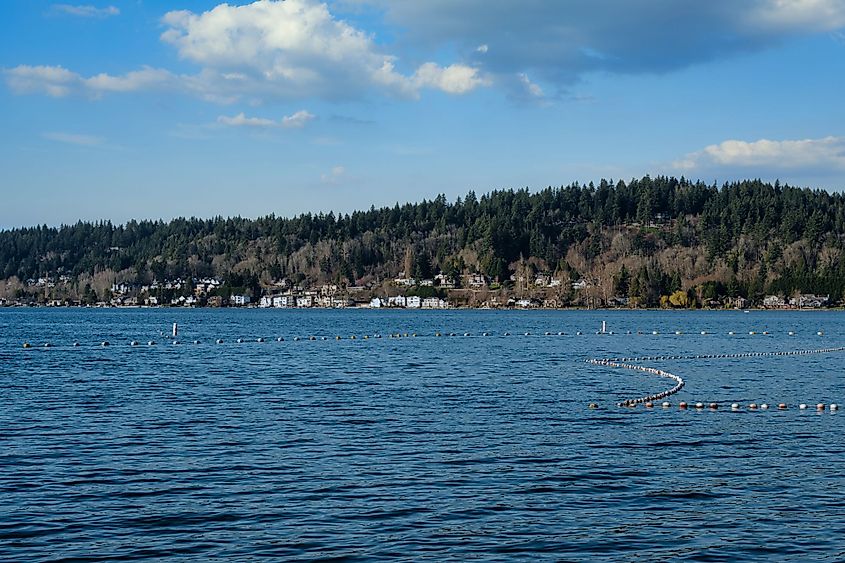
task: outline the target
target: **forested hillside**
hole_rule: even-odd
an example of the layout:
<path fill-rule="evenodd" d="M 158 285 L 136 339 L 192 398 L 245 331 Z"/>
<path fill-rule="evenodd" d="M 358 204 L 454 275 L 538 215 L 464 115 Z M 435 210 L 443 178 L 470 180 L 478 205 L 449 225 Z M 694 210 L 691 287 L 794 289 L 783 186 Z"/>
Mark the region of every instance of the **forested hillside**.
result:
<path fill-rule="evenodd" d="M 741 296 L 758 303 L 767 294 L 819 293 L 839 301 L 845 289 L 845 198 L 840 194 L 746 180 L 719 187 L 665 176 L 635 180 L 550 188 L 537 192 L 504 190 L 478 196 L 472 192 L 452 203 L 443 198 L 346 214 L 306 214 L 295 217 L 180 219 L 169 221 L 132 221 L 124 225 L 80 223 L 56 228 L 44 226 L 0 231 L 0 292 L 26 292 L 26 280 L 64 276 L 76 287 L 98 279 L 138 285 L 156 280 L 216 277 L 258 293 L 282 277 L 313 285 L 325 283 L 376 287 L 402 273 L 421 280 L 442 272 L 460 283 L 460 275 L 479 272 L 506 290 L 541 273 L 561 280 L 561 304 L 577 302 L 605 305 L 620 297 L 631 306 L 657 306 L 669 296 L 685 306 L 714 304 L 715 300 Z M 586 281 L 582 296 L 572 290 L 572 281 Z"/>

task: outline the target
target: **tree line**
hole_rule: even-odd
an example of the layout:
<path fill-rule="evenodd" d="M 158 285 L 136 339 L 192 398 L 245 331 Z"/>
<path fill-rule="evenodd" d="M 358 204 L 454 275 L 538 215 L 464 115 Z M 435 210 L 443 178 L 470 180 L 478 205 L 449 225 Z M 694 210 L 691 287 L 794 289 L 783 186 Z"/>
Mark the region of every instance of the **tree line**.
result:
<path fill-rule="evenodd" d="M 641 306 L 658 306 L 668 295 L 686 293 L 686 303 L 701 304 L 727 297 L 743 297 L 757 302 L 766 294 L 822 293 L 838 301 L 845 290 L 844 236 L 845 232 L 845 199 L 842 194 L 750 180 L 717 185 L 666 176 L 644 177 L 627 182 L 610 180 L 542 189 L 498 190 L 479 196 L 472 192 L 450 203 L 443 194 L 431 200 L 346 213 L 306 213 L 294 217 L 228 218 L 180 218 L 170 221 L 84 222 L 56 227 L 41 226 L 0 231 L 0 280 L 22 280 L 64 276 L 77 281 L 106 272 L 117 281 L 140 284 L 163 279 L 217 277 L 259 288 L 284 277 L 304 283 L 379 284 L 404 272 L 407 277 L 428 278 L 441 272 L 460 282 L 461 274 L 479 272 L 507 287 L 512 278 L 544 273 L 564 278 L 562 299 L 576 299 L 569 282 L 584 279 L 596 304 L 605 305 L 622 296 Z"/>

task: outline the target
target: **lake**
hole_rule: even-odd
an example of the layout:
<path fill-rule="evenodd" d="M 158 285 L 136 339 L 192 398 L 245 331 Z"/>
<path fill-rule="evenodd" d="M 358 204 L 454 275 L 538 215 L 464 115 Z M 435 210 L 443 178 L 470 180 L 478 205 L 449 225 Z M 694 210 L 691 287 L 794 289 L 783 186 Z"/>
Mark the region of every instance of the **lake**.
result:
<path fill-rule="evenodd" d="M 647 374 L 586 364 L 584 359 L 621 356 L 686 355 L 816 350 L 845 344 L 845 314 L 838 312 L 525 311 L 2 309 L 0 313 L 0 559 L 14 561 L 167 559 L 388 560 L 654 560 L 733 561 L 738 559 L 824 561 L 845 560 L 845 474 L 842 413 L 815 410 L 815 403 L 845 403 L 845 353 L 651 361 L 644 364 L 681 375 L 687 383 L 668 409 L 618 408 L 615 402 L 668 389 L 673 382 Z M 677 401 L 719 402 L 719 410 L 678 410 Z M 750 402 L 789 405 L 787 410 L 748 411 Z M 173 321 L 180 325 L 179 345 L 167 339 Z M 614 334 L 596 335 L 603 320 Z"/>

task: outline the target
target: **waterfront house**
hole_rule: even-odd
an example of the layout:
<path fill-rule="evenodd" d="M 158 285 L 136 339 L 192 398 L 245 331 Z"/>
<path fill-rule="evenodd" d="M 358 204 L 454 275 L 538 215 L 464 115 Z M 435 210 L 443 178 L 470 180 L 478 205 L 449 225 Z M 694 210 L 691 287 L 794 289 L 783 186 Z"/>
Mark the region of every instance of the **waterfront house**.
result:
<path fill-rule="evenodd" d="M 374 297 L 370 302 L 369 307 L 372 308 L 380 308 L 383 306 L 383 302 L 381 298 L 377 297 Z"/>
<path fill-rule="evenodd" d="M 421 308 L 421 300 L 419 296 L 410 296 L 406 298 L 406 308 Z"/>
<path fill-rule="evenodd" d="M 786 307 L 787 303 L 785 299 L 779 296 L 775 295 L 766 295 L 763 300 L 763 306 L 766 308 L 782 308 Z"/>
<path fill-rule="evenodd" d="M 244 306 L 250 303 L 251 300 L 249 296 L 245 295 L 236 295 L 232 294 L 229 301 L 231 306 Z"/>
<path fill-rule="evenodd" d="M 429 309 L 441 309 L 449 307 L 445 300 L 435 297 L 430 297 L 422 300 L 421 307 Z"/>
<path fill-rule="evenodd" d="M 824 296 L 809 294 L 802 294 L 797 297 L 790 300 L 790 304 L 795 307 L 802 308 L 821 308 L 826 306 L 829 301 L 829 295 Z"/>

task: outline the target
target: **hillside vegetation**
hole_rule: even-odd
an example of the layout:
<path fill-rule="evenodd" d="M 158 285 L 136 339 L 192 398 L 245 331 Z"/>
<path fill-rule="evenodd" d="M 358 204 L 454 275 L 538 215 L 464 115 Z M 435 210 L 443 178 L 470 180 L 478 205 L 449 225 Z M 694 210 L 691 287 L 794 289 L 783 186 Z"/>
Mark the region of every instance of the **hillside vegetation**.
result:
<path fill-rule="evenodd" d="M 451 203 L 442 195 L 433 200 L 342 214 L 305 214 L 294 217 L 179 219 L 168 221 L 131 221 L 123 226 L 105 222 L 0 231 L 0 292 L 8 297 L 27 292 L 27 280 L 64 277 L 77 294 L 90 284 L 98 294 L 112 283 L 144 284 L 156 280 L 216 277 L 256 294 L 285 277 L 303 285 L 333 284 L 378 287 L 402 273 L 423 280 L 441 272 L 460 283 L 461 275 L 480 272 L 503 291 L 529 291 L 526 281 L 541 273 L 562 280 L 558 296 L 561 304 L 579 303 L 600 306 L 622 301 L 632 306 L 660 306 L 671 297 L 673 306 L 715 305 L 740 296 L 759 303 L 765 294 L 817 293 L 838 301 L 845 291 L 845 198 L 840 194 L 748 180 L 719 186 L 672 177 L 646 177 L 628 182 L 577 184 L 532 193 L 526 190 L 501 190 L 477 197 L 474 192 Z M 571 281 L 586 281 L 584 291 L 574 291 Z"/>

